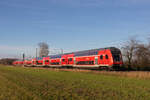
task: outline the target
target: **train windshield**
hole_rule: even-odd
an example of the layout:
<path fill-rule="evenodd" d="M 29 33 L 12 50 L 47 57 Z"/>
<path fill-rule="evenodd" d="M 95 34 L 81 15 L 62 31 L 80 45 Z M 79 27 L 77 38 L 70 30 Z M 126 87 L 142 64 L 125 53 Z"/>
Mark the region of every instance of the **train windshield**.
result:
<path fill-rule="evenodd" d="M 116 54 L 114 55 L 113 56 L 114 61 L 115 61 L 119 62 L 121 59 L 120 55 L 117 54 L 116 56 Z"/>
<path fill-rule="evenodd" d="M 118 49 L 112 49 L 111 52 L 112 52 L 113 60 L 117 62 L 121 61 L 122 59 L 121 55 L 121 51 Z"/>

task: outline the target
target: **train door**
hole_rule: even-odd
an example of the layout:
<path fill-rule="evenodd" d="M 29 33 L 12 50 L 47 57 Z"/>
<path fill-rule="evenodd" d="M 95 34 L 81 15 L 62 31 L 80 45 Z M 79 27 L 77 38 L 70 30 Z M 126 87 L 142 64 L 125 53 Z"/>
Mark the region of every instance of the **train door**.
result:
<path fill-rule="evenodd" d="M 44 63 L 45 65 L 49 65 L 50 64 L 50 60 L 49 57 L 45 57 L 44 59 Z"/>
<path fill-rule="evenodd" d="M 108 66 L 110 61 L 110 57 L 109 50 L 102 50 L 104 51 L 100 51 L 99 54 L 100 55 L 99 59 L 99 63 L 104 66 Z"/>
<path fill-rule="evenodd" d="M 74 54 L 68 54 L 67 57 L 68 61 L 68 65 L 73 65 L 74 63 Z"/>
<path fill-rule="evenodd" d="M 109 61 L 109 57 L 108 54 L 104 54 L 104 64 L 107 65 L 108 65 Z"/>
<path fill-rule="evenodd" d="M 98 56 L 99 54 L 98 59 L 98 63 L 100 66 L 104 66 L 105 64 L 105 60 L 104 49 L 103 51 L 99 51 Z"/>
<path fill-rule="evenodd" d="M 67 65 L 68 61 L 67 57 L 62 57 L 61 62 L 62 65 Z"/>
<path fill-rule="evenodd" d="M 75 64 L 74 63 L 74 61 L 73 57 L 70 58 L 69 56 L 68 60 L 68 64 L 71 65 Z"/>
<path fill-rule="evenodd" d="M 73 60 L 74 54 L 69 54 L 67 55 L 63 55 L 62 58 L 62 65 L 73 65 L 74 63 L 74 58 Z"/>
<path fill-rule="evenodd" d="M 105 64 L 104 59 L 104 55 L 102 53 L 99 57 L 99 63 L 100 65 L 104 65 Z"/>
<path fill-rule="evenodd" d="M 110 63 L 111 56 L 109 55 L 111 54 L 110 50 L 105 50 L 104 56 L 105 54 L 105 59 L 104 60 L 106 66 L 107 64 L 107 67 Z"/>
<path fill-rule="evenodd" d="M 96 55 L 95 60 L 95 65 L 98 65 L 98 57 Z"/>

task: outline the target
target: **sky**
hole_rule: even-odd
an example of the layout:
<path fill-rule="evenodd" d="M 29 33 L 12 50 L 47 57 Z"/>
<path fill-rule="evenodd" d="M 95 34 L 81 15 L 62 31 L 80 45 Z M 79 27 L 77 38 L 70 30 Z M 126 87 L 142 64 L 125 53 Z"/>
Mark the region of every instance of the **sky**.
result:
<path fill-rule="evenodd" d="M 35 52 L 39 42 L 46 42 L 49 46 L 50 50 L 56 50 L 58 53 L 61 48 L 65 52 L 69 52 L 90 49 L 108 47 L 112 46 L 119 47 L 130 37 L 137 36 L 144 41 L 150 34 L 150 0 L 0 0 L 0 58 L 5 57 L 21 57 L 22 53 L 25 53 L 27 57 L 31 57 L 35 56 Z"/>

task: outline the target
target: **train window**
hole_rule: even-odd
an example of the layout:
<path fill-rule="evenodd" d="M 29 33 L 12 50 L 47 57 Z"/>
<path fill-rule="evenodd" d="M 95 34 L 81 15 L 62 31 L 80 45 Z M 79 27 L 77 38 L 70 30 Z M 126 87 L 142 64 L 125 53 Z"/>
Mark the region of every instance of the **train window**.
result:
<path fill-rule="evenodd" d="M 105 57 L 107 59 L 109 59 L 107 54 Z"/>
<path fill-rule="evenodd" d="M 79 65 L 93 65 L 94 63 L 94 61 L 80 61 L 75 64 Z"/>
<path fill-rule="evenodd" d="M 103 55 L 101 55 L 100 57 L 101 61 L 103 59 Z"/>
<path fill-rule="evenodd" d="M 118 55 L 113 55 L 114 60 L 116 61 L 120 61 L 120 56 Z"/>
<path fill-rule="evenodd" d="M 69 57 L 69 61 L 72 61 L 74 59 L 70 58 Z"/>
<path fill-rule="evenodd" d="M 89 61 L 89 65 L 93 65 L 94 63 L 94 61 Z"/>
<path fill-rule="evenodd" d="M 36 64 L 38 64 L 38 61 L 36 61 Z"/>
<path fill-rule="evenodd" d="M 47 62 L 49 62 L 49 60 L 44 61 Z"/>
<path fill-rule="evenodd" d="M 63 63 L 65 60 L 66 59 L 62 59 Z"/>
<path fill-rule="evenodd" d="M 52 62 L 51 65 L 59 65 L 59 62 Z"/>

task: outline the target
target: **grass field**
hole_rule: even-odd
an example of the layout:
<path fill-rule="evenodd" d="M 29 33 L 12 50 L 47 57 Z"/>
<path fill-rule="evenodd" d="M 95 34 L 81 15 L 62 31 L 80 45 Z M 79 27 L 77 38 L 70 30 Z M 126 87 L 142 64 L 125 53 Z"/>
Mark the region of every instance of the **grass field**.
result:
<path fill-rule="evenodd" d="M 104 73 L 96 74 L 98 73 L 84 72 L 76 72 L 64 71 L 41 69 L 26 68 L 20 67 L 16 67 L 6 66 L 0 65 L 0 100 L 150 100 L 150 79 L 148 78 L 144 79 L 140 78 L 124 77 L 118 75 L 106 74 L 110 72 Z"/>

